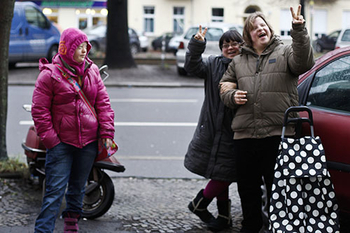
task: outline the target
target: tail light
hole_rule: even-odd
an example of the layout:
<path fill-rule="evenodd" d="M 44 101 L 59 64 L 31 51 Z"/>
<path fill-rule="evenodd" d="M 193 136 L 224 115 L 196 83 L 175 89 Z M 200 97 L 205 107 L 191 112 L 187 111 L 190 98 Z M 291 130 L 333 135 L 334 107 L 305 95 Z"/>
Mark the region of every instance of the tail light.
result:
<path fill-rule="evenodd" d="M 178 49 L 184 49 L 185 47 L 183 42 L 181 41 L 179 44 Z"/>

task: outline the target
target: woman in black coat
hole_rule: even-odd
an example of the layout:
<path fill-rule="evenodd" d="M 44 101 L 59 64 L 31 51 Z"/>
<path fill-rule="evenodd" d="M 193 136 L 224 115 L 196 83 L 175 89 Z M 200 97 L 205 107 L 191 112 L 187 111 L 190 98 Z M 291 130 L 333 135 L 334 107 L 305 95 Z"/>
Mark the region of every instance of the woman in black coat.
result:
<path fill-rule="evenodd" d="M 229 185 L 236 180 L 235 157 L 233 143 L 233 133 L 230 126 L 233 118 L 234 111 L 224 106 L 220 98 L 219 91 L 219 83 L 233 57 L 239 54 L 239 48 L 243 41 L 242 36 L 235 30 L 229 30 L 222 35 L 219 41 L 219 46 L 222 52 L 221 56 L 210 56 L 205 62 L 201 56 L 205 49 L 206 45 L 205 35 L 207 31 L 206 27 L 202 33 L 202 27 L 199 25 L 199 32 L 191 38 L 186 55 L 185 69 L 189 73 L 205 80 L 205 97 L 200 114 L 199 121 L 192 140 L 189 145 L 185 158 L 184 165 L 190 171 L 206 178 L 211 179 L 205 188 L 199 191 L 196 197 L 188 205 L 189 209 L 199 217 L 203 222 L 207 223 L 209 228 L 214 231 L 229 228 L 232 224 L 230 211 L 231 207 L 231 202 L 229 199 Z M 218 217 L 214 218 L 212 214 L 206 208 L 215 197 L 217 198 L 218 213 Z M 232 85 L 233 84 L 223 83 L 222 88 L 226 85 Z M 232 87 L 226 86 L 227 89 Z"/>

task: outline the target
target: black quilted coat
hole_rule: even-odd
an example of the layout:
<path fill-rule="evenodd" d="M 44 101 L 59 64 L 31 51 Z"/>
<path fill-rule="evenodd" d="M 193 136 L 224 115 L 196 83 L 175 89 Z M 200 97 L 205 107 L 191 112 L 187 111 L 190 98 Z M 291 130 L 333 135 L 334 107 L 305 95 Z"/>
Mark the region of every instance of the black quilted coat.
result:
<path fill-rule="evenodd" d="M 233 118 L 234 111 L 224 106 L 220 98 L 218 84 L 231 60 L 222 56 L 211 56 L 204 62 L 201 55 L 205 51 L 206 42 L 198 41 L 192 37 L 189 43 L 186 55 L 185 70 L 189 73 L 199 77 L 205 80 L 205 96 L 196 130 L 195 130 L 193 138 L 188 146 L 188 150 L 185 156 L 184 165 L 189 171 L 209 179 L 232 182 L 236 180 L 235 156 L 233 142 L 233 133 L 230 126 Z"/>

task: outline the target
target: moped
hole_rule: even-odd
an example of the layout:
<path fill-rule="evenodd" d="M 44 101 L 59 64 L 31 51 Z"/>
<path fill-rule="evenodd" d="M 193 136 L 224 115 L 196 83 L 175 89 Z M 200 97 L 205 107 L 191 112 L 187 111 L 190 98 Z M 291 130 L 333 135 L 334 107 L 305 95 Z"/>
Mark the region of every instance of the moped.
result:
<path fill-rule="evenodd" d="M 125 172 L 125 167 L 113 155 L 103 160 L 95 162 L 89 175 L 85 189 L 85 195 L 83 201 L 83 211 L 82 216 L 83 218 L 92 219 L 100 217 L 107 212 L 113 203 L 115 192 L 113 183 L 109 175 L 103 170 L 107 170 L 117 172 Z M 43 188 L 43 192 L 45 189 L 45 172 L 46 150 L 39 137 L 34 126 L 30 126 L 25 140 L 22 144 L 27 160 L 29 171 L 32 177 L 37 177 L 39 183 Z M 105 65 L 100 68 L 100 74 L 104 81 L 108 78 L 109 74 L 105 71 L 109 68 Z M 26 104 L 22 106 L 27 112 L 31 112 L 31 104 Z"/>

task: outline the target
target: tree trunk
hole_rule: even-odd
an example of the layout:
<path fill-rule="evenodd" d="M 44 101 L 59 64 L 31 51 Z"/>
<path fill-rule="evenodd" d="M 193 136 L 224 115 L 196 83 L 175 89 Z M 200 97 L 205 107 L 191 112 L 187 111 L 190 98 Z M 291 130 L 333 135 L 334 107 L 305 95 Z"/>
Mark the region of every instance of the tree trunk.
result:
<path fill-rule="evenodd" d="M 108 12 L 107 23 L 107 41 L 105 61 L 104 63 L 110 68 L 127 68 L 136 67 L 136 64 L 131 54 L 130 47 L 128 29 L 127 0 L 108 0 L 107 5 Z"/>
<path fill-rule="evenodd" d="M 305 0 L 300 0 L 301 10 L 301 14 L 304 18 L 306 21 L 305 10 Z"/>
<path fill-rule="evenodd" d="M 7 118 L 8 96 L 8 56 L 9 48 L 10 30 L 13 16 L 14 4 L 15 0 L 2 0 L 0 11 L 0 26 L 1 24 L 0 31 L 0 99 L 1 97 L 0 106 L 0 160 L 8 159 L 6 143 L 6 132 Z"/>

